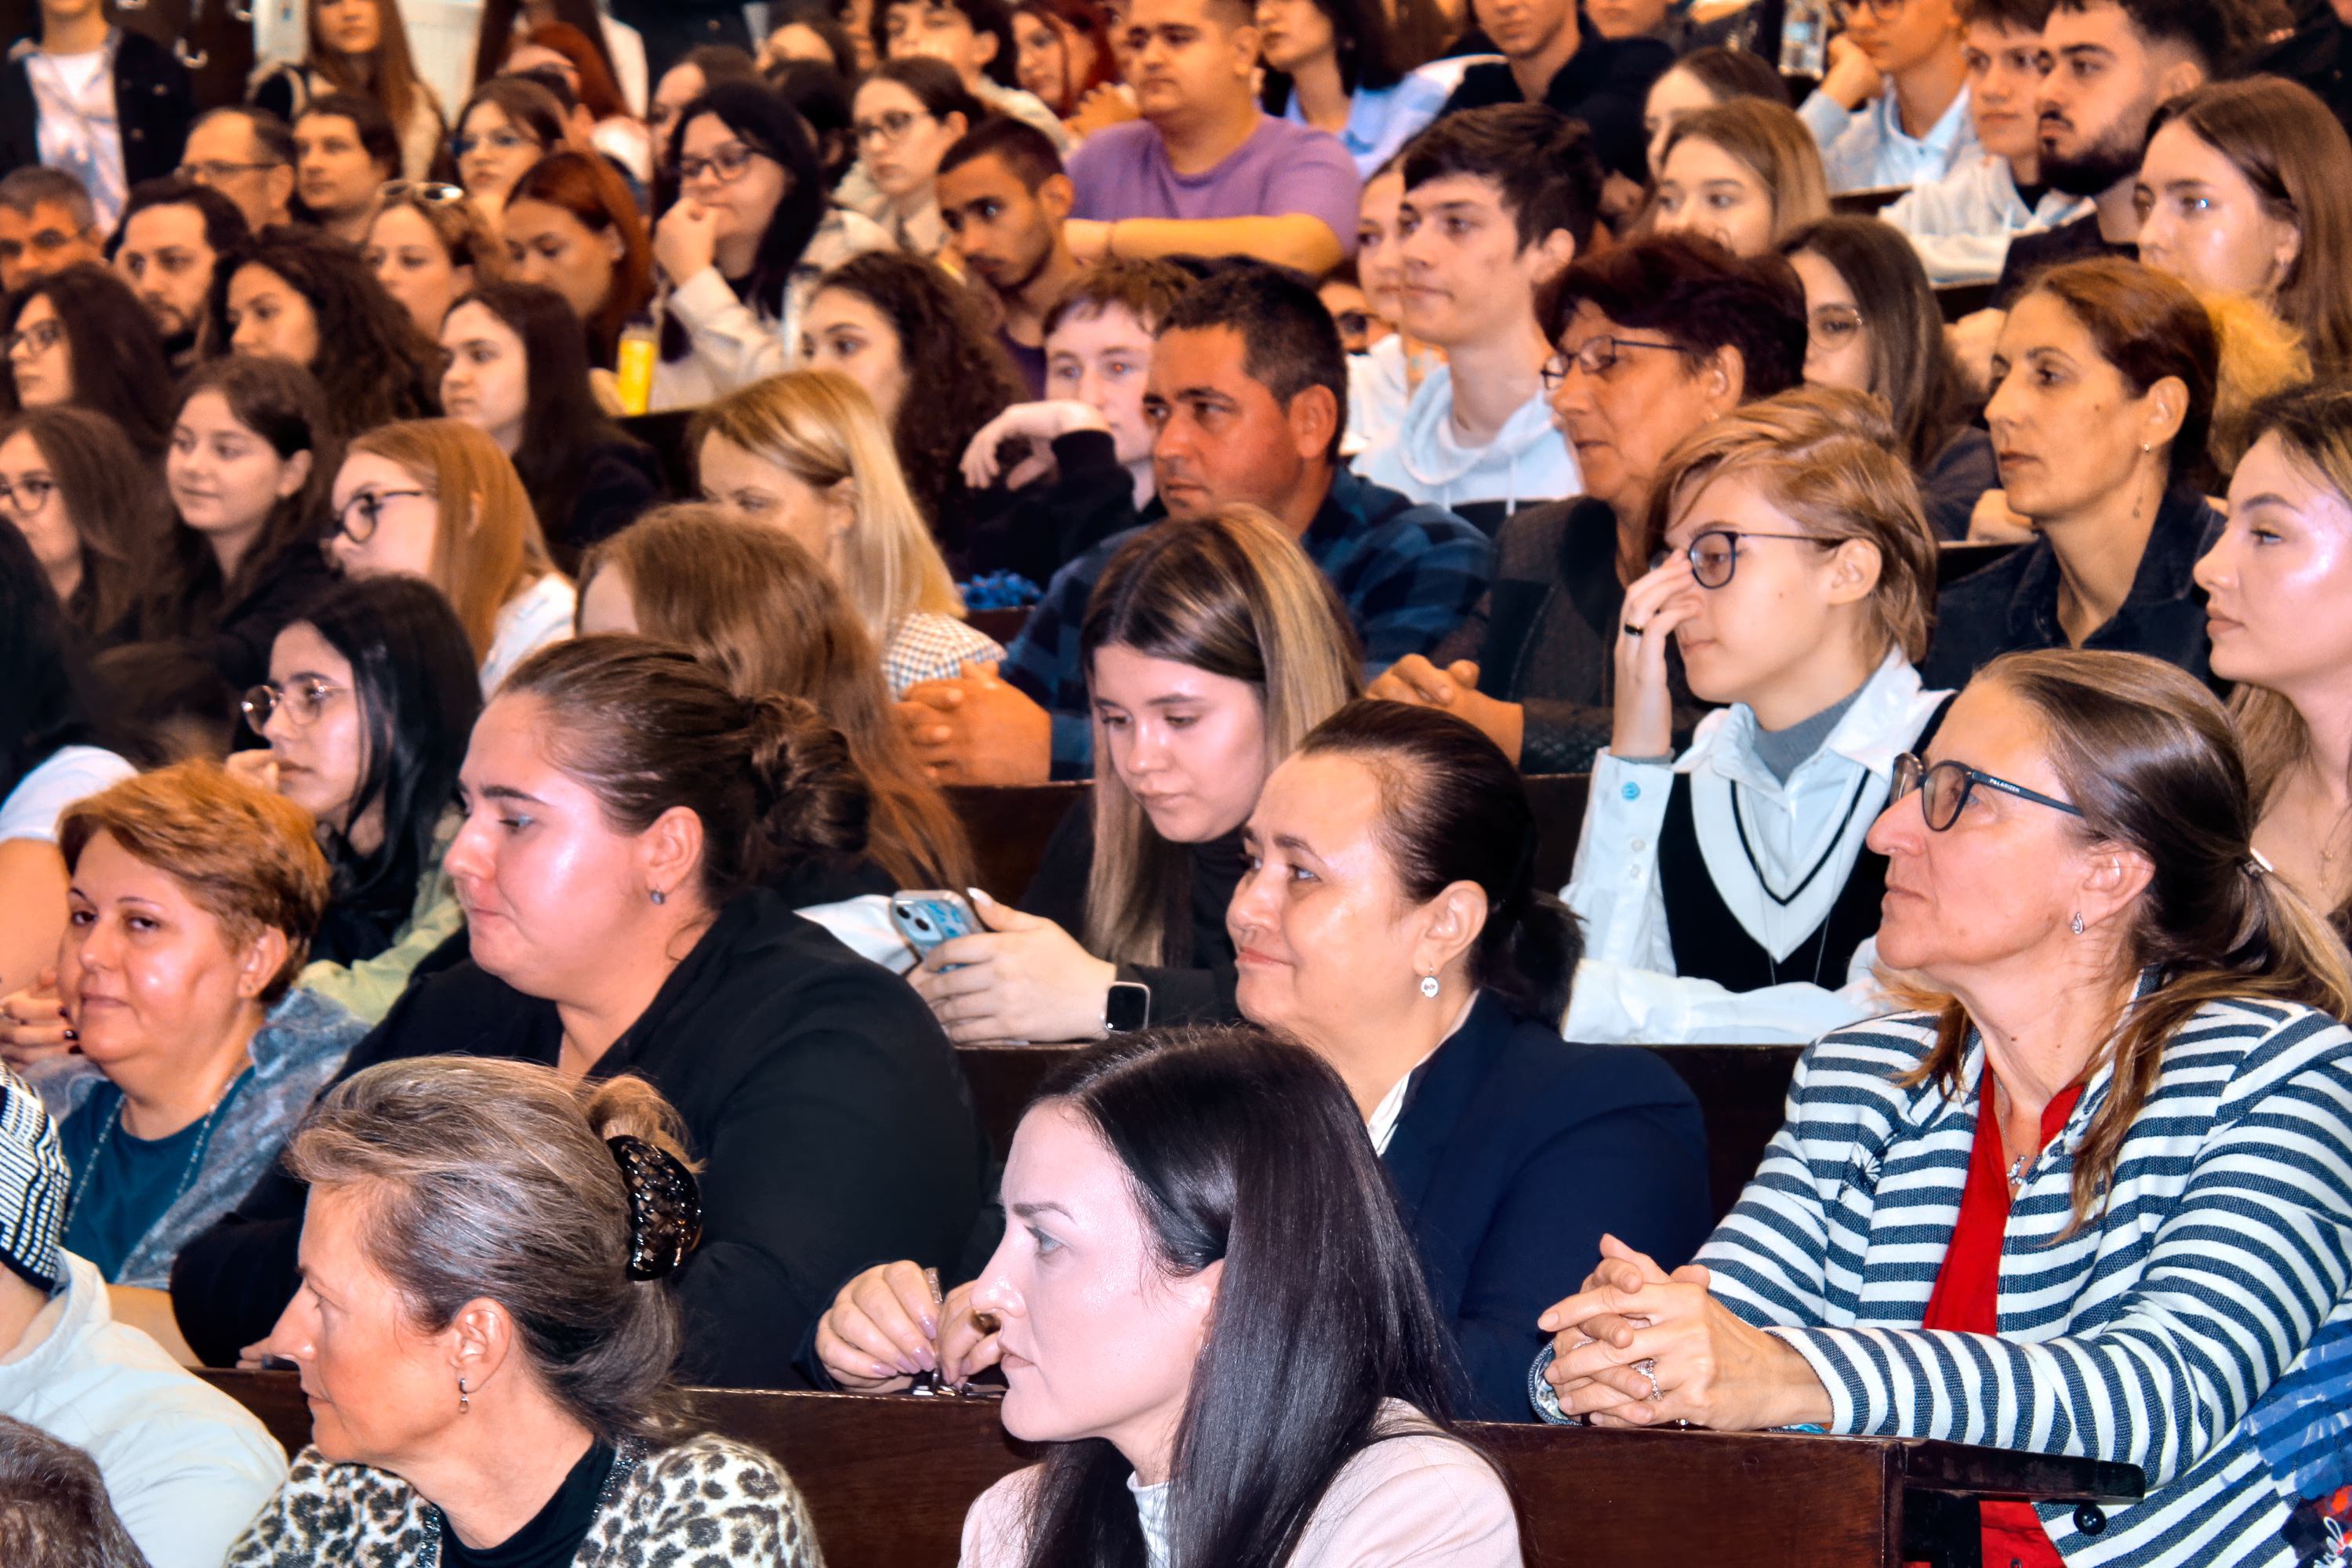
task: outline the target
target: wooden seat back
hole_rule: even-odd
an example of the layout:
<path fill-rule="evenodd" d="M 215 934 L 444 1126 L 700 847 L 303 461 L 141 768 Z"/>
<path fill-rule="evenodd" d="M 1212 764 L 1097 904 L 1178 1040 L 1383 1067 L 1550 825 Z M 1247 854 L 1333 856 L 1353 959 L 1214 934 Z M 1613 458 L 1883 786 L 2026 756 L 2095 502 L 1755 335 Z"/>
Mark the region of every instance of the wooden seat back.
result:
<path fill-rule="evenodd" d="M 1906 1540 L 1905 1508 L 1922 1495 L 2110 1500 L 2137 1497 L 2142 1482 L 2134 1467 L 1912 1440 L 1469 1424 L 1464 1433 L 1494 1458 L 1517 1502 L 1528 1563 L 1547 1568 L 1591 1563 L 1705 1563 L 1720 1568 L 1882 1568 L 1921 1550 Z M 964 1512 L 985 1488 L 1039 1455 L 1003 1432 L 997 1400 L 707 1390 L 695 1393 L 698 1415 L 718 1432 L 766 1451 L 783 1466 L 804 1498 L 829 1568 L 949 1568 L 957 1562 Z M 310 1420 L 294 1376 L 281 1373 L 210 1372 L 202 1375 L 254 1410 L 291 1454 L 309 1443 Z"/>

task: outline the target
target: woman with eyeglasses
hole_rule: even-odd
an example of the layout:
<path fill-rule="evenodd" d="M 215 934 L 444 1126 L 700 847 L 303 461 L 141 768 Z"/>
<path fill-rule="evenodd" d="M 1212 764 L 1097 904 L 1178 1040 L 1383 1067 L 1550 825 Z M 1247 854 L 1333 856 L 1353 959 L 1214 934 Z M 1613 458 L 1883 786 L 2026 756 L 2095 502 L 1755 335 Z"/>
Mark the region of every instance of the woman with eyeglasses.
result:
<path fill-rule="evenodd" d="M 529 495 L 512 464 L 488 434 L 456 418 L 383 425 L 351 443 L 331 485 L 333 531 L 326 547 L 338 570 L 352 579 L 401 573 L 425 579 L 443 593 L 456 611 L 478 661 L 481 692 L 487 697 L 529 654 L 570 636 L 577 602 L 570 581 L 552 567 Z"/>
<path fill-rule="evenodd" d="M 56 407 L 27 410 L 0 423 L 0 520 L 24 537 L 83 646 L 98 650 L 138 637 L 142 601 L 152 590 L 171 523 L 167 500 L 153 469 L 112 421 L 83 408 Z"/>
<path fill-rule="evenodd" d="M 2094 1458 L 2141 1467 L 2147 1491 L 2129 1505 L 1982 1504 L 1982 1560 L 1992 1564 L 2100 1561 L 2224 1568 L 2294 1563 L 2291 1515 L 2305 1464 L 2341 1453 L 2341 1404 L 2328 1383 L 2352 1325 L 2352 982 L 2342 944 L 2253 847 L 2257 814 L 2239 740 L 2221 704 L 2183 670 L 2141 655 L 2042 649 L 1997 658 L 1963 689 L 1923 755 L 1896 761 L 1895 792 L 1868 835 L 1889 863 L 1877 952 L 1912 980 L 1915 1008 L 1835 1032 L 1805 1052 L 1762 1168 L 1687 1271 L 1672 1276 L 1622 1245 L 1540 1323 L 1555 1336 L 1530 1384 L 1548 1415 L 1621 1426 L 1676 1422 L 1743 1432 L 1791 1425 Z"/>
<path fill-rule="evenodd" d="M 472 648 L 461 622 L 440 591 L 419 577 L 395 574 L 347 580 L 325 591 L 275 639 L 268 682 L 244 693 L 243 715 L 268 747 L 232 752 L 228 771 L 290 799 L 310 814 L 332 873 L 331 894 L 297 983 L 372 1025 L 382 1020 L 418 963 L 462 926 L 462 915 L 440 861 L 457 829 L 456 779 L 481 700 Z"/>
<path fill-rule="evenodd" d="M 421 332 L 436 336 L 452 302 L 478 285 L 498 281 L 507 274 L 507 248 L 485 214 L 459 187 L 436 183 L 396 181 L 384 184 L 362 255 L 386 292 L 404 307 Z"/>
<path fill-rule="evenodd" d="M 988 112 L 968 90 L 954 68 L 930 57 L 914 56 L 887 61 L 858 87 L 854 103 L 854 127 L 861 165 L 878 198 L 859 209 L 887 230 L 898 247 L 927 258 L 943 250 L 949 237 L 938 207 L 934 187 L 939 163 L 947 150 Z"/>
<path fill-rule="evenodd" d="M 1570 1039 L 1601 1041 L 1809 1040 L 1876 1009 L 1871 944 L 1887 868 L 1862 842 L 1887 794 L 1893 756 L 1918 745 L 1949 695 L 1925 689 L 1912 663 L 1924 652 L 1933 615 L 1937 547 L 1879 404 L 1848 389 L 1804 388 L 1749 405 L 1703 427 L 1668 456 L 1653 489 L 1644 531 L 1658 565 L 1627 588 L 1617 635 L 1614 721 L 1609 747 L 1599 753 L 1567 901 L 1583 921 L 1588 952 L 1562 1030 Z M 1716 707 L 1677 756 L 1666 646 L 1674 643 L 1692 697 Z"/>
<path fill-rule="evenodd" d="M 278 359 L 310 370 L 326 392 L 320 411 L 335 430 L 348 436 L 395 420 L 426 416 L 437 411 L 438 348 L 378 280 L 357 250 L 310 228 L 274 226 L 224 258 L 216 268 L 211 303 L 215 342 L 226 343 L 233 356 Z"/>
<path fill-rule="evenodd" d="M 541 157 L 568 144 L 564 110 L 552 94 L 535 82 L 515 77 L 495 77 L 474 89 L 461 112 L 453 143 L 459 180 L 468 195 L 495 221 L 518 181 Z"/>
<path fill-rule="evenodd" d="M 264 680 L 275 637 L 332 577 L 316 542 L 336 453 L 324 391 L 309 373 L 285 361 L 236 355 L 202 364 L 184 383 L 163 471 L 176 517 L 145 625 L 145 636 L 177 639 L 218 671 L 233 691 Z"/>
<path fill-rule="evenodd" d="M 1942 592 L 1935 641 L 1922 668 L 1930 684 L 1956 688 L 1992 658 L 2011 650 L 2068 647 L 2151 654 L 2210 682 L 2206 613 L 2192 569 L 2223 526 L 2200 485 L 2220 373 L 2220 339 L 2205 307 L 2183 284 L 2154 269 L 2112 258 L 2058 266 L 2042 274 L 2011 305 L 1992 357 L 1991 397 L 1984 408 L 2009 508 L 2034 524 L 2034 539 Z"/>
<path fill-rule="evenodd" d="M 433 165 L 442 154 L 446 128 L 438 97 L 417 70 L 397 0 L 307 0 L 304 58 L 300 61 L 268 63 L 256 72 L 246 99 L 290 126 L 311 99 L 340 91 L 370 97 L 382 107 L 400 136 L 403 176 L 415 181 L 433 177 Z"/>
<path fill-rule="evenodd" d="M 1806 288 L 1809 336 L 1804 379 L 1811 385 L 1844 387 L 1878 395 L 1891 411 L 1896 448 L 1918 479 L 1924 513 L 1938 539 L 1964 540 L 1979 500 L 2000 483 L 1990 437 L 1969 423 L 1970 396 L 1945 335 L 1942 314 L 1916 251 L 1905 235 L 1876 218 L 1834 215 L 1795 231 L 1780 247 Z"/>
<path fill-rule="evenodd" d="M 646 310 L 654 296 L 652 248 L 647 226 L 618 171 L 600 156 L 567 150 L 549 154 L 531 166 L 509 194 L 500 222 L 511 279 L 543 286 L 562 294 L 583 324 L 592 367 L 607 374 L 615 367 L 620 333 L 631 320 Z"/>
<path fill-rule="evenodd" d="M 1372 684 L 1372 696 L 1440 706 L 1478 726 L 1528 773 L 1583 772 L 1612 733 L 1622 588 L 1648 569 L 1643 531 L 1653 480 L 1667 453 L 1692 432 L 1738 405 L 1798 385 L 1807 342 L 1802 290 L 1793 271 L 1775 256 L 1741 259 L 1704 238 L 1653 235 L 1572 264 L 1551 298 L 1543 328 L 1560 352 L 1543 373 L 1554 416 L 1586 481 L 1583 497 L 1517 512 L 1499 531 L 1490 590 L 1431 659 L 1410 655 Z M 1697 714 L 1683 704 L 1674 730 L 1678 741 Z"/>
<path fill-rule="evenodd" d="M 169 436 L 172 374 L 159 331 L 135 294 L 112 271 L 95 263 L 82 263 L 34 279 L 0 303 L 0 416 L 28 408 L 72 405 L 89 409 L 110 418 L 151 462 L 161 458 Z"/>
<path fill-rule="evenodd" d="M 682 111 L 667 149 L 679 195 L 656 222 L 654 251 L 670 287 L 662 302 L 665 320 L 651 405 L 655 409 L 698 405 L 791 367 L 803 310 L 824 270 L 865 251 L 894 248 L 890 237 L 872 219 L 832 206 L 806 127 L 791 106 L 755 80 L 718 81 Z"/>

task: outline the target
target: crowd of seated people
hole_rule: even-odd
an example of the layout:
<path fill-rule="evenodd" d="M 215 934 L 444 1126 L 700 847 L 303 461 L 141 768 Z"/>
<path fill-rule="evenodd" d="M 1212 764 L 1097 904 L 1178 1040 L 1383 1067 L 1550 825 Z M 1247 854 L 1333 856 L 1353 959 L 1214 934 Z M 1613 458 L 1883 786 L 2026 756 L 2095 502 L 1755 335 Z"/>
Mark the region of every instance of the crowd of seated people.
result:
<path fill-rule="evenodd" d="M 2137 1467 L 2138 1500 L 1978 1504 L 1979 1555 L 2005 1567 L 2352 1568 L 2352 8 L 2231 0 L 491 0 L 461 60 L 396 0 L 309 0 L 253 17 L 39 0 L 0 62 L 0 1557 L 33 1564 L 503 1563 L 823 1561 L 831 1500 L 696 1401 L 1002 1390 L 1002 1426 L 1039 1459 L 963 1500 L 966 1563 L 1512 1564 L 1541 1554 L 1480 1422 L 1932 1438 Z M 308 1398 L 308 1439 L 257 1418 L 289 1369 Z M 1736 1104 L 1701 1061 L 1783 1064 Z"/>

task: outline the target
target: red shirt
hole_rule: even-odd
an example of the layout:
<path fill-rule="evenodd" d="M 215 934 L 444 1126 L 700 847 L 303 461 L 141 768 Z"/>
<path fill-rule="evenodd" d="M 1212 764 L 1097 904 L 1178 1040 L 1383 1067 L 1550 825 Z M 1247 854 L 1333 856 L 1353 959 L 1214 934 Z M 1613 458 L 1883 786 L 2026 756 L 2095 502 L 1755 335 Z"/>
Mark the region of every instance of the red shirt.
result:
<path fill-rule="evenodd" d="M 1981 1077 L 1977 1128 L 1969 1175 L 1953 1235 L 1927 1310 L 1924 1329 L 1997 1335 L 1997 1309 L 2000 1265 L 2011 1202 L 2002 1141 L 1993 1099 L 1994 1078 L 1989 1061 Z M 2051 1542 L 2032 1503 L 1988 1500 L 1981 1503 L 1983 1568 L 2063 1568 L 2063 1561 Z M 2078 1083 L 2063 1090 L 2046 1106 L 2041 1117 L 2041 1138 L 2043 1148 L 2063 1127 L 2084 1090 Z"/>

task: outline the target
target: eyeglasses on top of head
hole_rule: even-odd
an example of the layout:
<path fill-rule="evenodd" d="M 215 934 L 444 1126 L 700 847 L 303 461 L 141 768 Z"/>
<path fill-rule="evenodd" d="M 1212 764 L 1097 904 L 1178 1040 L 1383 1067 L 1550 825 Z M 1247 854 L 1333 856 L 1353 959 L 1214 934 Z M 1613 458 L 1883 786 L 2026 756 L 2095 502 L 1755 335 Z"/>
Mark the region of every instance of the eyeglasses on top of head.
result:
<path fill-rule="evenodd" d="M 1573 351 L 1556 351 L 1540 370 L 1543 387 L 1548 392 L 1554 390 L 1565 380 L 1571 363 L 1590 376 L 1603 376 L 1616 366 L 1626 349 L 1645 349 L 1688 354 L 1696 352 L 1674 342 L 1622 338 L 1604 334 L 1587 339 Z"/>
<path fill-rule="evenodd" d="M 1951 759 L 1929 764 L 1915 753 L 1904 752 L 1895 759 L 1889 805 L 1899 803 L 1916 790 L 1921 795 L 1923 816 L 1929 829 L 1939 832 L 1951 829 L 1976 787 L 1981 785 L 2081 818 L 2085 814 L 2077 806 Z"/>

